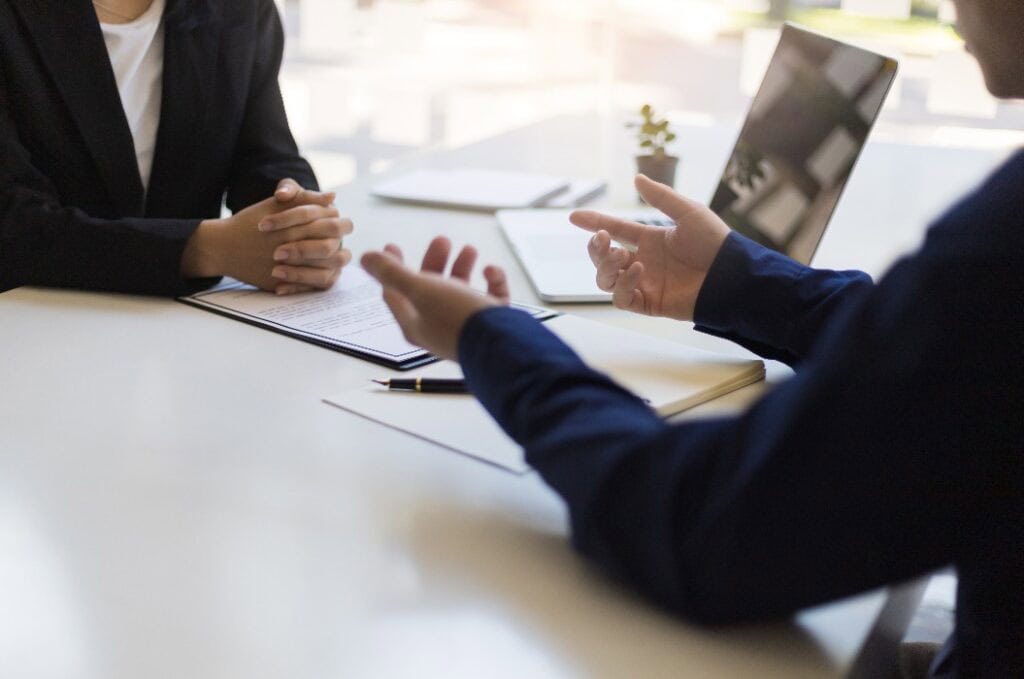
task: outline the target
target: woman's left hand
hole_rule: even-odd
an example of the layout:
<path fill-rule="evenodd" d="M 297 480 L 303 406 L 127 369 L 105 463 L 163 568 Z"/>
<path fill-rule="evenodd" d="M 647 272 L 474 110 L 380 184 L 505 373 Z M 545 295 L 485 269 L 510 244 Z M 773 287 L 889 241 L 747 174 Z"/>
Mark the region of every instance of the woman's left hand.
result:
<path fill-rule="evenodd" d="M 482 309 L 509 303 L 509 292 L 506 274 L 501 268 L 492 265 L 485 268 L 483 274 L 487 282 L 487 294 L 477 292 L 468 285 L 477 257 L 477 251 L 471 246 L 464 247 L 454 261 L 449 278 L 443 276 L 451 251 L 451 243 L 446 237 L 438 237 L 432 241 L 423 259 L 420 273 L 415 272 L 403 265 L 401 249 L 394 245 L 388 245 L 383 252 L 367 252 L 361 259 L 362 266 L 384 286 L 384 299 L 401 327 L 407 340 L 442 358 L 457 360 L 458 341 L 466 321 Z"/>

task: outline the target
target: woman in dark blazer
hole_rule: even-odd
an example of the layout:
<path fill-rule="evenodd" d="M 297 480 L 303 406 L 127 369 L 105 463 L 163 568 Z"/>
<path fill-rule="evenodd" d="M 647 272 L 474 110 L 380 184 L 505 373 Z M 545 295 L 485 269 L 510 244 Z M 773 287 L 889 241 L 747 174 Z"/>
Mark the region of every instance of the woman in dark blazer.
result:
<path fill-rule="evenodd" d="M 341 247 L 341 238 L 353 228 L 331 204 L 334 196 L 321 194 L 309 164 L 300 157 L 287 123 L 277 80 L 283 49 L 283 31 L 273 0 L 167 0 L 162 19 L 162 90 L 148 188 L 143 186 L 133 140 L 99 20 L 123 23 L 150 7 L 150 0 L 0 0 L 0 291 L 22 285 L 54 286 L 162 295 L 181 294 L 226 274 L 283 294 L 331 286 L 352 255 Z M 234 216 L 219 220 L 224 200 Z"/>

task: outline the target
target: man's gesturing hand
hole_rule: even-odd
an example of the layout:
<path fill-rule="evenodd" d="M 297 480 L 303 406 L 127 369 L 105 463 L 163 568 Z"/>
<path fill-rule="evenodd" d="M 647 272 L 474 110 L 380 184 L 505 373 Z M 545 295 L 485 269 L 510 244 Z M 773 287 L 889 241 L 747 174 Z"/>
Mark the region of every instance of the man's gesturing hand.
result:
<path fill-rule="evenodd" d="M 449 279 L 443 276 L 451 251 L 451 243 L 447 238 L 439 237 L 432 241 L 423 259 L 420 273 L 415 272 L 404 265 L 401 251 L 396 245 L 388 245 L 383 252 L 369 252 L 363 255 L 361 262 L 364 268 L 383 285 L 385 301 L 393 313 L 408 341 L 425 348 L 439 357 L 456 360 L 458 351 L 458 339 L 467 320 L 475 313 L 486 308 L 508 303 L 509 293 L 506 276 L 503 270 L 495 266 L 488 266 L 482 271 L 487 282 L 487 294 L 478 293 L 468 285 L 477 257 L 477 251 L 471 246 L 465 246 L 453 262 Z"/>
<path fill-rule="evenodd" d="M 613 293 L 613 302 L 616 307 L 648 315 L 668 317 L 681 320 L 692 320 L 697 297 L 710 267 L 729 232 L 729 227 L 705 206 L 683 197 L 666 186 L 639 175 L 636 180 L 636 187 L 646 202 L 671 218 L 676 223 L 673 228 L 653 227 L 588 211 L 576 211 L 569 217 L 574 225 L 595 233 L 588 246 L 590 256 L 597 270 L 597 284 L 603 290 Z M 611 245 L 613 240 L 636 246 L 636 252 Z"/>

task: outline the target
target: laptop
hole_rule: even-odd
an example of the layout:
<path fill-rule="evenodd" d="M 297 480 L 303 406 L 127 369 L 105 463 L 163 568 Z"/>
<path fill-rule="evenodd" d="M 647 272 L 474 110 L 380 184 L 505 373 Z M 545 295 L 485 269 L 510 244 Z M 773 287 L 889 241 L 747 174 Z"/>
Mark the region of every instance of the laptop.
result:
<path fill-rule="evenodd" d="M 896 60 L 786 23 L 763 80 L 709 205 L 735 231 L 805 264 L 810 263 L 896 76 Z M 497 213 L 501 229 L 542 301 L 552 303 L 608 302 L 612 296 L 596 287 L 594 271 L 586 249 L 590 234 L 568 223 L 569 210 L 504 210 Z M 606 210 L 619 217 L 667 227 L 673 223 L 652 209 Z"/>

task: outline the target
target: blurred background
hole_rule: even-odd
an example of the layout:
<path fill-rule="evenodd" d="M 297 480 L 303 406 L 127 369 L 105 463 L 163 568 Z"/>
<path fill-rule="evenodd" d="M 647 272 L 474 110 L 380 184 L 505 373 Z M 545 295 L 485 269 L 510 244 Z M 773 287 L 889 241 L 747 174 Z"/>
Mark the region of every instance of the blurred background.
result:
<path fill-rule="evenodd" d="M 781 20 L 790 20 L 899 58 L 902 68 L 873 138 L 934 146 L 1005 148 L 1024 144 L 1024 104 L 997 102 L 986 93 L 979 70 L 955 32 L 952 2 L 941 0 L 278 0 L 288 37 L 281 82 L 289 118 L 301 148 L 314 165 L 324 186 L 336 186 L 388 168 L 397 160 L 426 147 L 456 147 L 562 114 L 596 113 L 625 118 L 647 101 L 683 124 L 739 124 L 775 46 Z"/>

